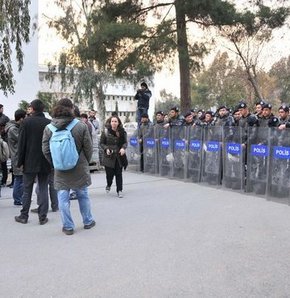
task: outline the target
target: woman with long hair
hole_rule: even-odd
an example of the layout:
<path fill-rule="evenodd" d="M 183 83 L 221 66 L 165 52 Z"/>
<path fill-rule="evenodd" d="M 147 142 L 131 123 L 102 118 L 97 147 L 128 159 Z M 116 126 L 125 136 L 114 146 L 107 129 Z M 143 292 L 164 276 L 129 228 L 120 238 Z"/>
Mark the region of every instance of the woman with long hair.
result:
<path fill-rule="evenodd" d="M 127 134 L 122 125 L 121 119 L 117 116 L 112 116 L 105 122 L 109 125 L 106 125 L 105 131 L 102 132 L 100 143 L 101 143 L 101 147 L 104 151 L 103 164 L 105 167 L 107 184 L 106 189 L 107 194 L 110 191 L 114 176 L 116 177 L 116 189 L 118 197 L 122 198 L 123 185 L 122 168 L 125 167 L 124 160 L 126 160 L 125 150 L 127 147 Z"/>

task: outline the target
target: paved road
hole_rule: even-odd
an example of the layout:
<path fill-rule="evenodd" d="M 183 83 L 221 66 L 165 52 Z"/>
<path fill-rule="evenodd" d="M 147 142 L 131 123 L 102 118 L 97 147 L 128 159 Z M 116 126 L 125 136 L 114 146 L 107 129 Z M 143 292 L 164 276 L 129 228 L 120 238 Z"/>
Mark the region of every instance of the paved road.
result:
<path fill-rule="evenodd" d="M 19 208 L 12 206 L 11 189 L 4 188 L 0 201 L 0 297 L 85 297 L 120 298 L 207 297 L 290 297 L 290 210 L 289 206 L 250 196 L 162 178 L 126 172 L 124 176 L 125 184 L 124 199 L 118 199 L 113 191 L 109 196 L 104 192 L 105 180 L 104 173 L 93 173 L 93 184 L 90 188 L 93 211 L 97 224 L 93 230 L 84 230 L 81 221 L 76 200 L 71 203 L 77 229 L 73 237 L 62 234 L 59 214 L 50 212 L 48 224 L 42 226 L 38 225 L 37 215 L 31 214 L 28 224 L 24 225 L 14 222 L 14 216 L 19 213 Z"/>

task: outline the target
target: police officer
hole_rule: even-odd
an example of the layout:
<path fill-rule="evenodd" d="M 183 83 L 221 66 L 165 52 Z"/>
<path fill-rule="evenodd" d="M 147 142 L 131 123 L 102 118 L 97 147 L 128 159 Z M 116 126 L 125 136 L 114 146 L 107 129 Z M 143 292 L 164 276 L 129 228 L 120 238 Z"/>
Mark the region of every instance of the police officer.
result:
<path fill-rule="evenodd" d="M 215 125 L 214 120 L 214 112 L 213 112 L 209 110 L 204 113 L 204 119 L 200 122 L 195 124 L 198 125 L 199 125 L 203 127 L 213 126 Z"/>
<path fill-rule="evenodd" d="M 184 120 L 183 125 L 187 127 L 190 127 L 194 125 L 194 123 L 193 116 L 191 111 L 187 111 L 189 112 L 184 113 Z"/>
<path fill-rule="evenodd" d="M 280 106 L 278 110 L 279 117 L 279 121 L 280 123 L 279 127 L 283 124 L 287 124 L 285 123 L 289 122 L 289 107 L 286 105 L 284 104 Z"/>
<path fill-rule="evenodd" d="M 145 138 L 149 135 L 152 128 L 152 124 L 149 119 L 149 117 L 147 113 L 143 113 L 141 116 L 141 123 L 138 132 L 138 139 L 140 146 L 140 153 L 141 157 L 140 162 L 140 168 L 141 172 L 144 172 L 144 155 L 143 157 L 144 149 L 143 144 L 144 138 Z"/>
<path fill-rule="evenodd" d="M 236 126 L 240 125 L 239 124 L 239 121 L 241 118 L 242 117 L 240 112 L 239 109 L 235 108 L 232 114 L 234 119 L 235 125 Z"/>
<path fill-rule="evenodd" d="M 239 111 L 241 115 L 241 117 L 239 121 L 239 126 L 243 128 L 247 128 L 248 124 L 248 120 L 247 119 L 251 114 L 247 105 L 246 102 L 242 101 L 238 103 L 237 108 Z"/>
<path fill-rule="evenodd" d="M 154 124 L 155 127 L 163 127 L 165 123 L 164 117 L 165 119 L 165 115 L 163 111 L 158 111 L 155 113 L 156 119 L 156 120 Z"/>
<path fill-rule="evenodd" d="M 179 107 L 175 106 L 171 108 L 169 114 L 169 122 L 164 125 L 164 128 L 166 128 L 174 126 L 182 126 L 184 121 L 184 119 L 182 115 L 180 115 Z"/>
<path fill-rule="evenodd" d="M 259 120 L 260 127 L 278 127 L 279 125 L 279 120 L 272 112 L 272 105 L 268 103 L 264 103 L 264 104 L 262 107 L 262 116 Z"/>
<path fill-rule="evenodd" d="M 234 126 L 234 119 L 230 114 L 228 109 L 225 105 L 221 105 L 217 110 L 217 117 L 215 122 L 215 126 L 223 126 L 221 127 L 228 126 Z"/>
<path fill-rule="evenodd" d="M 263 106 L 265 103 L 265 101 L 264 100 L 260 100 L 256 102 L 255 107 L 255 114 L 259 120 L 261 118 L 264 116 L 262 114 Z"/>
<path fill-rule="evenodd" d="M 164 127 L 165 121 L 165 115 L 163 111 L 158 111 L 155 113 L 156 119 L 156 120 L 154 124 L 153 123 L 154 134 L 156 142 L 158 142 L 158 141 L 163 134 Z"/>

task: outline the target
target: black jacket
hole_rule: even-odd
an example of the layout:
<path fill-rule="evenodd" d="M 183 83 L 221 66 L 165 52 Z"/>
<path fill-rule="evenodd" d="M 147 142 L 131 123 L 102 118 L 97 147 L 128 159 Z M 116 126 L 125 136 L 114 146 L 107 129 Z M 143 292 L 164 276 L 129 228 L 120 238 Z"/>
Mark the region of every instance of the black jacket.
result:
<path fill-rule="evenodd" d="M 51 171 L 51 167 L 49 163 L 42 153 L 42 142 L 43 132 L 46 125 L 50 123 L 50 120 L 46 118 L 43 113 L 34 113 L 29 117 L 25 118 L 20 127 L 19 135 L 18 150 L 18 167 L 23 166 L 23 173 L 48 173 Z"/>
<path fill-rule="evenodd" d="M 135 96 L 135 100 L 138 100 L 137 106 L 139 107 L 137 108 L 144 108 L 148 109 L 149 107 L 149 101 L 152 95 L 151 91 L 148 89 L 144 90 L 140 89 L 141 90 L 138 90 Z"/>
<path fill-rule="evenodd" d="M 122 148 L 126 149 L 127 147 L 127 135 L 126 131 L 122 128 L 119 128 L 119 137 L 110 127 L 101 133 L 100 145 L 101 147 L 104 151 L 103 161 L 103 165 L 110 168 L 114 168 L 115 167 L 116 159 L 119 163 L 120 167 L 124 166 L 123 161 L 124 160 L 120 158 L 119 150 Z M 110 149 L 111 153 L 112 154 L 108 155 L 107 156 L 106 149 Z"/>

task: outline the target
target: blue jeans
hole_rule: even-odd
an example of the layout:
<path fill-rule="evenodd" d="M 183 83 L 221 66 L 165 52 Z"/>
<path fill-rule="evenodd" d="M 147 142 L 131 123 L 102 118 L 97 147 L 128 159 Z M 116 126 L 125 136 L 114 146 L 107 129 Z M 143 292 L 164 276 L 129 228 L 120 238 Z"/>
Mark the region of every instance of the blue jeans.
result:
<path fill-rule="evenodd" d="M 14 176 L 13 191 L 13 195 L 14 203 L 22 203 L 23 191 L 23 176 L 21 175 L 16 175 Z"/>
<path fill-rule="evenodd" d="M 137 119 L 138 127 L 140 127 L 141 122 L 141 118 L 142 114 L 147 114 L 148 112 L 148 108 L 138 107 L 137 110 Z"/>
<path fill-rule="evenodd" d="M 58 196 L 58 202 L 61 216 L 63 224 L 63 228 L 68 229 L 74 229 L 75 227 L 74 223 L 71 216 L 70 207 L 70 195 L 69 197 L 70 190 L 58 190 L 57 194 Z M 80 212 L 83 219 L 83 224 L 86 225 L 90 224 L 93 220 L 93 218 L 91 212 L 90 200 L 88 196 L 88 189 L 89 188 L 86 187 L 79 189 L 74 189 L 72 190 L 76 192 L 79 205 Z"/>

